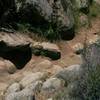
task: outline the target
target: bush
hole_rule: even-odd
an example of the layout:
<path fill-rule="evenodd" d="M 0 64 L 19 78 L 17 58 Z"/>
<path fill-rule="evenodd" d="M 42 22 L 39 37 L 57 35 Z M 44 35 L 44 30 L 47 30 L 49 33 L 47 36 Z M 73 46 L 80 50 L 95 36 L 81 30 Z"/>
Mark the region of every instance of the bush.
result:
<path fill-rule="evenodd" d="M 78 86 L 77 90 L 82 94 L 78 96 L 81 96 L 82 100 L 100 100 L 100 43 L 94 43 L 96 44 L 92 44 L 92 45 L 85 48 L 83 54 L 83 65 L 82 63 L 83 72 L 81 76 L 79 81 L 78 82 Z"/>
<path fill-rule="evenodd" d="M 100 16 L 100 5 L 94 2 L 93 2 L 91 6 L 90 7 L 90 11 L 89 16 L 92 18 Z"/>

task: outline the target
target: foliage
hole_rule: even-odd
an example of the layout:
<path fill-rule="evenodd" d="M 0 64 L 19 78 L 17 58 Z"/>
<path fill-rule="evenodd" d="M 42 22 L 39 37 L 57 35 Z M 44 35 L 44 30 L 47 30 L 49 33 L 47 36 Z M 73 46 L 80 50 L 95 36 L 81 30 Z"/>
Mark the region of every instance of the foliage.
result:
<path fill-rule="evenodd" d="M 93 2 L 91 6 L 90 7 L 90 11 L 89 16 L 92 18 L 100 16 L 100 5 L 94 2 Z"/>
<path fill-rule="evenodd" d="M 18 26 L 18 31 L 23 32 L 31 32 L 35 33 L 35 35 L 39 36 L 37 37 L 42 37 L 49 40 L 51 42 L 58 40 L 62 39 L 61 38 L 59 32 L 59 31 L 54 25 L 50 24 L 44 26 L 40 26 L 36 27 L 31 25 L 32 24 L 24 23 L 19 23 L 17 24 Z"/>
<path fill-rule="evenodd" d="M 96 43 L 90 46 L 91 47 L 87 47 L 84 49 L 83 56 L 83 62 L 84 62 L 82 66 L 83 68 L 83 73 L 80 79 L 78 85 L 79 83 L 78 87 L 79 86 L 77 89 L 81 94 L 82 100 L 100 100 L 100 42 L 98 43 Z"/>

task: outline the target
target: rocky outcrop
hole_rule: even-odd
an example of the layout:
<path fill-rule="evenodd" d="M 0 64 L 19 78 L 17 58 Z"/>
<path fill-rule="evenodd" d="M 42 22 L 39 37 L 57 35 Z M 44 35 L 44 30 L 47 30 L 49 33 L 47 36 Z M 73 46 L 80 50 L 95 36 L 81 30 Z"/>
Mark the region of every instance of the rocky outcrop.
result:
<path fill-rule="evenodd" d="M 35 100 L 35 98 L 32 90 L 26 89 L 23 90 L 19 92 L 9 93 L 11 94 L 7 95 L 8 96 L 4 99 L 6 100 Z"/>
<path fill-rule="evenodd" d="M 19 83 L 14 83 L 10 86 L 9 86 L 6 92 L 6 94 L 11 94 L 9 93 L 17 92 L 21 90 L 21 87 Z"/>
<path fill-rule="evenodd" d="M 82 70 L 80 65 L 72 65 L 62 70 L 55 75 L 55 76 L 64 80 L 66 80 L 64 81 L 68 84 L 76 80 L 78 80 L 81 74 L 81 72 Z"/>
<path fill-rule="evenodd" d="M 16 3 L 17 7 L 17 11 L 19 18 L 19 20 L 30 23 L 36 26 L 37 25 L 41 26 L 41 23 L 42 23 L 42 26 L 45 27 L 47 26 L 45 25 L 46 23 L 49 27 L 49 24 L 53 24 L 54 25 L 53 28 L 56 27 L 58 32 L 62 33 L 60 34 L 62 38 L 67 38 L 72 35 L 73 37 L 74 33 L 73 31 L 74 25 L 74 18 L 73 14 L 72 7 L 70 0 L 66 1 L 67 0 L 62 0 L 52 1 L 52 3 L 51 3 L 46 0 L 28 0 L 20 2 L 19 2 L 16 0 L 17 1 Z M 44 24 L 44 26 L 43 25 Z"/>
<path fill-rule="evenodd" d="M 48 4 L 47 0 L 22 0 L 24 1 L 15 0 L 16 2 L 18 16 L 20 20 L 25 22 L 29 22 L 35 25 L 36 24 L 42 24 L 40 23 L 46 21 L 50 22 L 51 16 L 53 9 L 52 11 L 52 7 L 50 7 L 49 2 Z"/>
<path fill-rule="evenodd" d="M 15 23 L 28 23 L 32 25 L 33 27 L 38 28 L 36 27 L 46 28 L 50 26 L 51 25 L 55 31 L 55 32 L 57 31 L 62 38 L 65 39 L 71 39 L 73 38 L 75 34 L 74 33 L 74 27 L 76 23 L 75 22 L 75 18 L 74 9 L 76 9 L 83 12 L 84 13 L 88 13 L 89 10 L 90 0 L 75 0 L 73 3 L 73 0 L 21 0 L 23 1 L 18 0 L 14 0 L 8 1 L 4 0 L 0 0 L 1 4 L 0 2 L 1 7 L 0 14 L 1 14 L 0 19 L 0 24 L 1 26 L 5 26 L 6 23 L 11 29 L 11 26 L 15 26 L 16 27 Z"/>
<path fill-rule="evenodd" d="M 73 31 L 74 25 L 75 24 L 74 21 L 73 10 L 72 5 L 70 0 L 56 0 L 55 2 L 54 0 L 53 12 L 54 10 L 53 15 L 53 23 L 55 23 L 56 24 L 58 29 L 61 34 L 61 37 L 64 39 L 68 39 L 69 36 L 70 38 L 71 34 L 73 36 L 74 35 Z"/>
<path fill-rule="evenodd" d="M 47 42 L 38 43 L 40 42 L 36 42 L 32 44 L 34 45 L 30 46 L 32 47 L 32 53 L 38 56 L 40 55 L 48 57 L 52 59 L 52 60 L 56 60 L 61 58 L 61 53 L 59 48 L 56 44 Z"/>
<path fill-rule="evenodd" d="M 10 74 L 14 74 L 17 70 L 16 66 L 10 61 L 8 60 L 4 60 L 5 65 L 8 73 Z"/>
<path fill-rule="evenodd" d="M 50 78 L 45 81 L 47 82 L 44 82 L 42 87 L 42 91 L 49 94 L 55 92 L 64 86 L 64 81 L 60 79 L 56 78 Z"/>
<path fill-rule="evenodd" d="M 46 79 L 47 76 L 46 73 L 38 72 L 34 73 L 30 73 L 30 74 L 25 76 L 20 82 L 21 86 L 24 88 L 30 85 L 31 84 L 33 84 L 37 81 Z"/>

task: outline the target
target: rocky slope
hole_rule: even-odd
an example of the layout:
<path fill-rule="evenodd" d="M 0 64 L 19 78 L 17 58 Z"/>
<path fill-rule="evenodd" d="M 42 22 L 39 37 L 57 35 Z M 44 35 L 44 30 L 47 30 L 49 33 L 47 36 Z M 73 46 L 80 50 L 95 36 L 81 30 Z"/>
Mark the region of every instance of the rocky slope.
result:
<path fill-rule="evenodd" d="M 100 51 L 100 47 L 97 47 L 100 31 L 100 17 L 98 13 L 99 9 L 97 10 L 99 2 L 98 0 L 93 0 L 98 3 L 94 7 L 92 0 L 7 0 L 0 0 L 0 58 L 0 100 L 87 100 L 77 94 L 81 91 L 76 91 L 80 89 L 76 87 L 80 86 L 80 79 L 88 77 L 83 73 L 88 71 L 88 65 L 90 65 L 92 70 L 92 68 L 96 69 L 95 65 L 100 65 L 100 57 L 99 53 Z M 45 29 L 47 33 L 51 34 L 51 38 L 57 36 L 60 34 L 60 38 L 67 39 L 73 39 L 69 41 L 64 41 L 62 40 L 53 42 L 47 41 L 43 37 L 39 38 L 35 37 L 34 32 L 29 32 L 30 28 L 32 28 L 31 31 L 33 31 L 33 26 L 36 29 L 40 28 L 40 30 Z M 86 54 L 90 64 L 84 63 L 86 58 L 82 59 L 82 53 L 84 49 L 84 44 L 89 45 L 89 50 Z M 29 29 L 28 31 L 18 32 L 19 27 L 23 28 L 19 25 L 29 24 L 24 29 L 28 27 Z M 77 26 L 79 28 L 77 32 L 76 30 Z M 74 34 L 76 36 L 73 38 Z"/>
<path fill-rule="evenodd" d="M 41 31 L 43 28 L 48 30 L 51 28 L 53 29 L 54 33 L 58 35 L 58 34 L 64 39 L 72 39 L 75 35 L 75 30 L 74 30 L 77 23 L 76 24 L 76 20 L 81 20 L 78 18 L 79 16 L 82 17 L 83 15 L 82 23 L 84 23 L 84 20 L 87 20 L 88 23 L 88 21 L 87 17 L 84 16 L 87 16 L 90 10 L 91 9 L 89 9 L 92 3 L 92 0 L 74 0 L 76 1 L 70 0 L 11 0 L 9 1 L 5 0 L 0 0 L 1 4 L 0 2 L 0 26 L 2 27 L 6 27 L 18 29 L 19 25 L 22 24 L 26 24 L 29 26 L 35 27 L 35 29 L 40 28 Z M 51 36 L 47 35 L 51 33 L 45 33 L 48 38 Z M 29 29 L 32 30 L 32 29 L 33 28 Z M 98 2 L 97 0 L 96 2 Z M 54 35 L 53 33 L 52 35 Z M 52 36 L 51 38 L 53 38 Z"/>

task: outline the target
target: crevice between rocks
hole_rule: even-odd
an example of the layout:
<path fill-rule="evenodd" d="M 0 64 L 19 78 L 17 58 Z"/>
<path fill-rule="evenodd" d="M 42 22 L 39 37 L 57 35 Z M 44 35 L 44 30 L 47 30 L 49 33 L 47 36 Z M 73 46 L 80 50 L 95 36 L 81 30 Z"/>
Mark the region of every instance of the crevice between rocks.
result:
<path fill-rule="evenodd" d="M 5 59 L 9 60 L 15 65 L 17 69 L 22 69 L 27 63 L 31 58 L 32 56 L 32 52 L 30 46 L 30 44 L 17 46 L 10 46 L 5 43 L 6 42 L 0 41 L 0 57 L 4 58 Z"/>

